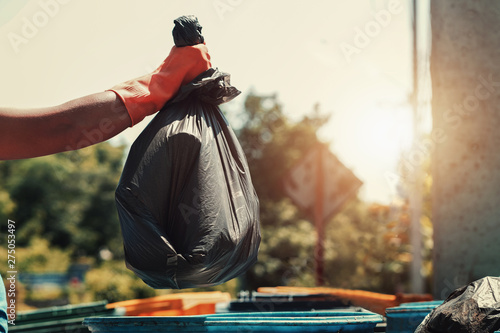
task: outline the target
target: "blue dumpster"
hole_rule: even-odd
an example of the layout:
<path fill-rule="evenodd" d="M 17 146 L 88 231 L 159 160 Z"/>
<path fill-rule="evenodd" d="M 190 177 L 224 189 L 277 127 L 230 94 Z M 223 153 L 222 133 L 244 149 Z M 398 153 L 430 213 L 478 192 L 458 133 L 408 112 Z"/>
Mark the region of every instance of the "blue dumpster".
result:
<path fill-rule="evenodd" d="M 397 307 L 390 308 L 386 309 L 386 318 L 387 320 L 386 333 L 413 333 L 426 316 L 434 309 L 443 303 L 443 301 L 429 301 L 431 302 L 426 302 L 404 303 Z M 496 331 L 493 333 L 500 333 L 500 331 Z"/>
<path fill-rule="evenodd" d="M 107 301 L 97 302 L 84 304 L 53 307 L 21 312 L 16 317 L 15 326 L 9 326 L 9 332 L 13 333 L 17 332 L 56 333 L 64 333 L 68 332 L 77 333 L 89 333 L 87 327 L 83 326 L 82 321 L 86 318 L 93 316 L 102 316 L 123 315 L 122 309 L 109 309 L 106 307 Z"/>
<path fill-rule="evenodd" d="M 91 332 L 134 332 L 138 333 L 147 332 L 260 332 L 343 332 L 372 333 L 376 325 L 383 321 L 383 316 L 366 311 L 358 312 L 335 311 L 303 312 L 288 312 L 281 312 L 228 313 L 198 316 L 154 317 L 112 317 L 86 318 L 84 322 Z"/>
<path fill-rule="evenodd" d="M 431 302 L 426 302 L 404 303 L 397 307 L 389 308 L 386 309 L 386 314 L 387 322 L 386 333 L 413 333 L 418 326 L 429 313 L 435 308 L 440 305 L 444 301 L 429 301 Z"/>

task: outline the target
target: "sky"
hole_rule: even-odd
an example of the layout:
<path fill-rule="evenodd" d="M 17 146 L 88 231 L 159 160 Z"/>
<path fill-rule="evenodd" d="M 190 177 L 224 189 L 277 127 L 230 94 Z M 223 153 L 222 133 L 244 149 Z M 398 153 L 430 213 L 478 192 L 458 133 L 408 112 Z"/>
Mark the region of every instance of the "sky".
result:
<path fill-rule="evenodd" d="M 408 98 L 412 90 L 411 35 L 410 0 L 358 0 L 350 1 L 322 0 L 307 1 L 289 0 L 193 0 L 189 1 L 137 0 L 0 0 L 0 106 L 23 107 L 39 107 L 55 105 L 86 95 L 105 90 L 116 84 L 152 71 L 164 60 L 173 44 L 171 33 L 174 19 L 182 15 L 195 14 L 201 23 L 213 66 L 231 74 L 231 83 L 244 93 L 228 105 L 229 110 L 241 107 L 247 93 L 276 94 L 286 114 L 293 120 L 299 120 L 318 103 L 322 113 L 332 114 L 330 120 L 319 132 L 320 139 L 330 143 L 331 151 L 364 182 L 359 194 L 363 200 L 390 203 L 397 194 L 387 175 L 397 174 L 397 164 L 401 150 L 409 148 L 412 135 L 412 113 Z M 147 118 L 140 124 L 123 132 L 111 141 L 131 144 L 148 122 Z M 420 10 L 425 13 L 427 9 L 424 4 Z M 236 125 L 239 120 L 228 117 Z"/>

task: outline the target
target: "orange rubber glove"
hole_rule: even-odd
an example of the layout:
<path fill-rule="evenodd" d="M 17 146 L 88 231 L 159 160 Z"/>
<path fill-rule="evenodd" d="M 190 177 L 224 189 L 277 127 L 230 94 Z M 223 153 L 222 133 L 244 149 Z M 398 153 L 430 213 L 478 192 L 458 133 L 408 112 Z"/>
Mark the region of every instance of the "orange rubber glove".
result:
<path fill-rule="evenodd" d="M 158 68 L 153 72 L 135 79 L 124 82 L 113 87 L 109 90 L 115 92 L 121 99 L 125 105 L 131 119 L 131 127 L 138 123 L 147 116 L 153 114 L 161 109 L 165 104 L 169 100 L 175 95 L 181 86 L 190 82 L 199 75 L 211 67 L 210 58 L 207 48 L 204 44 L 199 44 L 191 46 L 172 47 L 170 54 Z"/>

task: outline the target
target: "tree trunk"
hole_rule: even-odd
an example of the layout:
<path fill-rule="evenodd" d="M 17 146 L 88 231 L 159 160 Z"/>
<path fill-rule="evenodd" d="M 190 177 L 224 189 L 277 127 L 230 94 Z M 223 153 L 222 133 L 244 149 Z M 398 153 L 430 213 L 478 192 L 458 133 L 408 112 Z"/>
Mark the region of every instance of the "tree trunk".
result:
<path fill-rule="evenodd" d="M 434 266 L 434 295 L 436 299 L 443 299 L 456 288 L 487 275 L 500 275 L 500 1 L 492 0 L 467 1 L 463 0 L 440 0 L 431 2 L 432 45 L 431 64 L 432 90 L 433 136 L 435 143 L 432 174 L 433 178 Z"/>

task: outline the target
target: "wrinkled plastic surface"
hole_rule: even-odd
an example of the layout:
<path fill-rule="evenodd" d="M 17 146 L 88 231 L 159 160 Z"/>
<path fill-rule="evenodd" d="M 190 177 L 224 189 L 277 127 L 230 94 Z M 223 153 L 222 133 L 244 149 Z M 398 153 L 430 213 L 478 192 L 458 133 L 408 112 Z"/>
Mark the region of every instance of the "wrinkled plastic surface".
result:
<path fill-rule="evenodd" d="M 467 333 L 484 333 L 493 332 L 500 329 L 500 277 L 486 277 L 478 280 L 456 290 L 439 306 L 432 311 L 417 328 L 416 333 L 439 333 L 444 332 Z"/>
<path fill-rule="evenodd" d="M 199 23 L 196 17 L 192 15 L 188 15 L 186 16 L 182 16 L 174 20 L 175 25 L 172 32 L 174 43 L 177 47 L 188 46 L 204 43 L 204 38 L 201 32 L 202 31 L 202 27 Z"/>
<path fill-rule="evenodd" d="M 136 273 L 145 283 L 154 288 L 186 288 L 215 285 L 236 277 L 249 268 L 256 260 L 260 240 L 259 219 L 259 202 L 251 181 L 246 158 L 236 137 L 217 105 L 226 102 L 241 93 L 229 84 L 229 76 L 214 69 L 209 69 L 179 91 L 175 98 L 167 103 L 135 141 L 130 150 L 116 193 L 116 199 L 123 237 L 127 267 Z"/>

